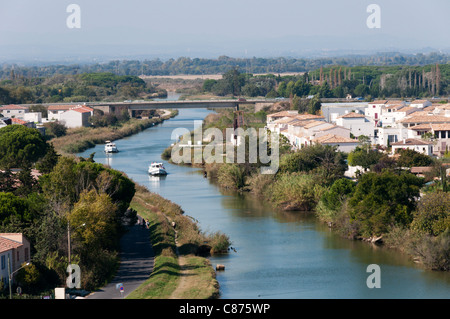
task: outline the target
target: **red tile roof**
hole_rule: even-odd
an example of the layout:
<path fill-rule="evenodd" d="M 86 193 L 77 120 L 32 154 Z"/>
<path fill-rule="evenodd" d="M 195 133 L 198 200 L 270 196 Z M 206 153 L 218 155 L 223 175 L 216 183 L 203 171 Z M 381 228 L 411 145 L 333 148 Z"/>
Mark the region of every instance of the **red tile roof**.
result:
<path fill-rule="evenodd" d="M 27 121 L 25 121 L 21 119 L 16 118 L 12 118 L 11 121 L 16 124 L 24 125 L 27 124 Z"/>
<path fill-rule="evenodd" d="M 94 111 L 93 110 L 93 109 L 89 107 L 74 107 L 76 108 L 72 108 L 71 110 L 82 113 L 86 113 Z"/>
<path fill-rule="evenodd" d="M 424 140 L 419 139 L 415 139 L 412 138 L 393 143 L 390 144 L 393 145 L 428 145 L 433 144 L 432 142 Z"/>
<path fill-rule="evenodd" d="M 0 110 L 26 110 L 29 108 L 21 106 L 12 104 L 10 105 L 5 105 L 0 107 Z"/>
<path fill-rule="evenodd" d="M 13 249 L 17 248 L 23 245 L 22 243 L 16 241 L 0 236 L 0 253 L 3 252 Z"/>

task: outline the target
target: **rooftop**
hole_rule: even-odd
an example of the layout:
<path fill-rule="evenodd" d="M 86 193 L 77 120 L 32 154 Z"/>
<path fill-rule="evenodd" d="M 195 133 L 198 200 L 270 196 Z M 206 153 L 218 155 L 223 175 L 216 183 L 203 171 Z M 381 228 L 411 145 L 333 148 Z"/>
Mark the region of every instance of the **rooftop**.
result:
<path fill-rule="evenodd" d="M 287 111 L 282 111 L 266 115 L 268 116 L 266 117 L 293 117 L 297 115 L 298 115 L 298 111 L 289 110 Z"/>
<path fill-rule="evenodd" d="M 410 116 L 406 117 L 398 122 L 403 123 L 450 123 L 450 117 L 441 116 L 435 115 L 422 115 L 423 113 L 419 115 L 416 115 L 416 113 L 414 113 Z"/>
<path fill-rule="evenodd" d="M 0 107 L 0 110 L 26 110 L 29 108 L 21 106 L 12 104 L 9 105 L 4 105 Z"/>
<path fill-rule="evenodd" d="M 365 118 L 365 115 L 360 113 L 351 112 L 346 114 L 345 114 L 338 117 L 339 118 Z"/>
<path fill-rule="evenodd" d="M 358 141 L 359 140 L 346 137 L 333 134 L 326 134 L 328 135 L 321 136 L 313 140 L 314 142 L 323 144 L 334 143 L 358 143 Z"/>
<path fill-rule="evenodd" d="M 372 102 L 369 102 L 369 104 L 387 104 L 388 102 L 388 100 L 376 100 Z"/>
<path fill-rule="evenodd" d="M 4 235 L 8 235 L 6 234 L 0 234 L 0 253 L 13 249 L 17 248 L 23 245 L 22 243 L 11 239 L 4 236 Z"/>
<path fill-rule="evenodd" d="M 433 144 L 432 142 L 420 139 L 416 139 L 410 138 L 411 139 L 406 139 L 402 141 L 391 143 L 392 146 L 397 145 L 428 145 Z"/>

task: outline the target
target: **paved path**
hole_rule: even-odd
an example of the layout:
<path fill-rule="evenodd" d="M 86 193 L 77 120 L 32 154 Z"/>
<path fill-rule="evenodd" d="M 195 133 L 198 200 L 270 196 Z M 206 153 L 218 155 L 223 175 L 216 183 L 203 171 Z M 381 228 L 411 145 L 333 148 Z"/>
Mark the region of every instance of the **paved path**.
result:
<path fill-rule="evenodd" d="M 125 297 L 148 279 L 153 270 L 154 262 L 154 255 L 151 244 L 149 240 L 149 230 L 138 224 L 130 228 L 127 233 L 123 235 L 121 241 L 120 266 L 115 278 L 107 285 L 101 289 L 92 293 L 85 298 L 87 299 L 120 299 Z M 123 284 L 124 289 L 122 295 L 116 287 L 119 282 Z"/>

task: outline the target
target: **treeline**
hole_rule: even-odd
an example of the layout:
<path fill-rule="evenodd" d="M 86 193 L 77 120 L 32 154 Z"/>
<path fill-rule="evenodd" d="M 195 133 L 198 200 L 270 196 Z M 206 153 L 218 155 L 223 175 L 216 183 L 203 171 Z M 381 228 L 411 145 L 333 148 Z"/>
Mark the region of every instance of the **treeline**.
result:
<path fill-rule="evenodd" d="M 32 104 L 66 102 L 109 101 L 122 101 L 127 99 L 146 98 L 154 96 L 163 96 L 167 94 L 164 90 L 160 90 L 136 76 L 122 76 L 111 73 L 87 73 L 72 75 L 55 74 L 36 77 L 27 77 L 22 75 L 17 71 L 11 70 L 9 79 L 0 80 L 0 104 Z"/>
<path fill-rule="evenodd" d="M 127 225 L 133 225 L 136 221 L 136 212 L 128 208 L 135 192 L 135 184 L 121 173 L 94 162 L 92 158 L 88 159 L 61 156 L 56 153 L 52 145 L 44 139 L 37 130 L 18 125 L 11 125 L 0 129 L 0 232 L 21 232 L 31 241 L 31 264 L 21 269 L 17 274 L 16 283 L 21 286 L 25 294 L 48 294 L 54 287 L 65 286 L 69 252 L 71 256 L 70 262 L 79 265 L 81 270 L 81 287 L 86 290 L 98 288 L 114 275 L 118 264 L 119 238 Z M 35 167 L 41 175 L 31 174 Z M 68 246 L 68 235 L 71 241 L 71 252 Z M 4 292 L 5 287 L 0 287 L 0 293 Z"/>
<path fill-rule="evenodd" d="M 257 75 L 247 74 L 236 68 L 230 70 L 224 74 L 221 80 L 206 79 L 203 84 L 203 91 L 213 93 L 220 96 L 230 95 L 239 96 L 239 95 L 253 97 L 262 96 L 270 98 L 290 98 L 294 108 L 303 111 L 300 99 L 310 96 L 315 96 L 321 98 L 344 98 L 348 95 L 368 100 L 376 98 L 429 97 L 438 96 L 448 96 L 450 92 L 450 64 L 421 66 L 406 66 L 384 67 L 371 66 L 357 67 L 337 66 L 320 69 L 298 75 L 281 76 L 277 75 Z"/>
<path fill-rule="evenodd" d="M 234 58 L 226 56 L 221 56 L 215 59 L 181 57 L 164 61 L 159 59 L 147 60 L 116 60 L 105 63 L 61 65 L 22 66 L 4 64 L 0 71 L 0 79 L 9 79 L 12 71 L 18 76 L 27 78 L 44 77 L 50 77 L 57 74 L 68 75 L 73 75 L 87 73 L 100 73 L 109 72 L 118 75 L 132 75 L 136 76 L 145 75 L 208 74 L 219 74 L 224 73 L 236 67 L 249 73 L 271 73 L 296 72 L 307 72 L 324 67 L 336 65 L 350 66 L 365 65 L 381 66 L 402 65 L 411 65 L 444 64 L 448 63 L 448 55 L 439 53 L 421 54 L 404 54 L 392 52 L 393 53 L 379 53 L 371 55 L 353 55 L 338 57 L 314 58 L 287 58 L 283 57 L 275 58 Z"/>

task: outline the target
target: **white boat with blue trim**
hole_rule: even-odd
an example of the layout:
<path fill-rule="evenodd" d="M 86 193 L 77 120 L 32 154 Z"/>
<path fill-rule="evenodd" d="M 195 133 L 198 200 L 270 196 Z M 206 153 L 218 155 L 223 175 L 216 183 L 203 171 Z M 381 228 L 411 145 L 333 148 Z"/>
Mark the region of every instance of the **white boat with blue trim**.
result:
<path fill-rule="evenodd" d="M 167 172 L 163 164 L 164 163 L 156 162 L 152 162 L 148 169 L 148 173 L 153 176 L 160 175 L 167 175 Z"/>

